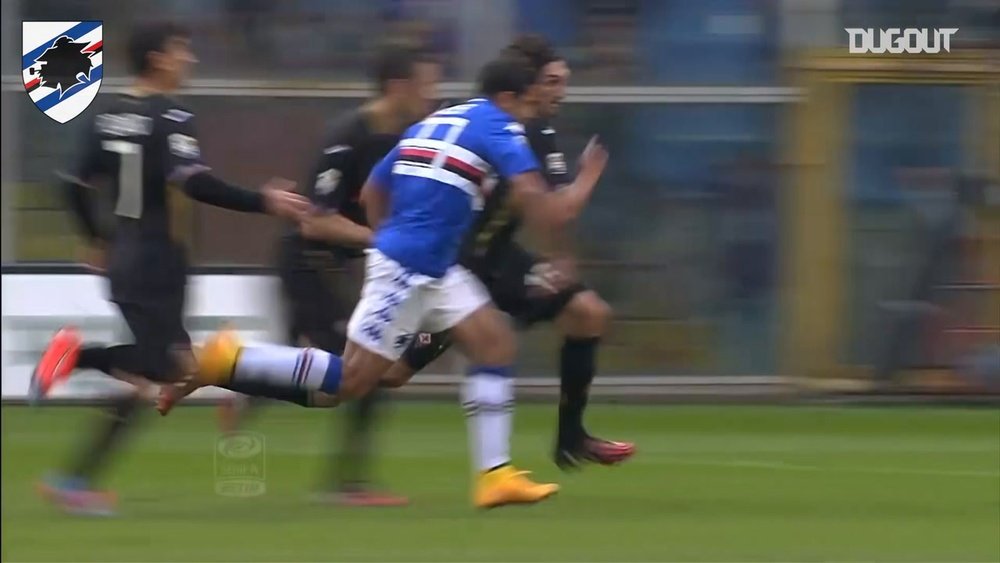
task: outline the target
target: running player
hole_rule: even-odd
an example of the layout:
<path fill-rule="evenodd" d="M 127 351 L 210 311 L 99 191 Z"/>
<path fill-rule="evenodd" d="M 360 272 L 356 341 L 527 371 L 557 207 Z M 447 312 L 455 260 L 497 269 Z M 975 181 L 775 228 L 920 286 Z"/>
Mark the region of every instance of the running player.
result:
<path fill-rule="evenodd" d="M 379 92 L 376 98 L 336 119 L 327 135 L 307 193 L 320 212 L 311 215 L 280 241 L 278 269 L 288 310 L 289 344 L 315 347 L 342 355 L 346 341 L 346 325 L 359 297 L 364 278 L 363 249 L 371 245 L 371 235 L 359 199 L 362 186 L 375 165 L 396 145 L 405 129 L 429 114 L 435 101 L 440 66 L 414 47 L 390 44 L 380 49 L 374 60 L 371 73 Z M 406 504 L 407 498 L 372 489 L 369 474 L 372 427 L 384 393 L 376 391 L 348 404 L 341 452 L 334 452 L 320 498 L 354 506 L 388 506 Z M 307 406 L 324 406 L 326 397 L 319 393 L 244 383 L 229 388 L 249 394 L 282 399 Z M 232 430 L 264 401 L 255 397 L 225 401 L 219 406 L 224 430 Z"/>
<path fill-rule="evenodd" d="M 561 468 L 576 467 L 587 461 L 608 465 L 626 460 L 635 452 L 633 443 L 605 440 L 592 436 L 584 429 L 583 416 L 596 367 L 597 346 L 611 318 L 611 308 L 596 293 L 572 277 L 561 275 L 562 269 L 554 266 L 565 256 L 542 257 L 529 252 L 513 240 L 523 220 L 512 209 L 509 185 L 502 181 L 490 195 L 464 246 L 461 262 L 483 282 L 497 306 L 512 317 L 522 328 L 544 321 L 552 321 L 565 337 L 560 356 L 561 395 L 554 459 Z M 573 183 L 566 161 L 556 142 L 556 132 L 550 121 L 556 114 L 565 95 L 570 72 L 566 62 L 558 56 L 545 39 L 533 34 L 516 38 L 507 50 L 525 56 L 537 71 L 539 98 L 538 117 L 526 123 L 527 138 L 536 157 L 545 167 L 544 172 L 549 184 L 560 190 Z M 394 385 L 400 385 L 446 350 L 449 336 L 443 333 L 430 336 L 432 345 L 418 347 L 412 344 L 404 354 L 404 359 L 387 378 Z M 471 432 L 482 432 L 479 421 L 472 416 Z M 554 249 L 558 255 L 566 249 Z"/>
<path fill-rule="evenodd" d="M 269 213 L 298 221 L 309 207 L 308 200 L 286 190 L 295 185 L 287 181 L 270 182 L 260 192 L 233 186 L 217 178 L 202 161 L 194 126 L 195 114 L 171 97 L 196 59 L 191 49 L 189 32 L 175 24 L 159 23 L 136 27 L 129 41 L 129 58 L 136 77 L 129 92 L 116 97 L 87 127 L 82 159 L 73 174 L 66 177 L 71 206 L 90 245 L 93 265 L 106 268 L 111 297 L 133 334 L 133 345 L 82 345 L 76 329 L 63 328 L 53 338 L 41 358 L 32 379 L 33 394 L 44 397 L 55 383 L 69 376 L 76 369 L 94 369 L 131 382 L 177 380 L 196 368 L 183 318 L 187 271 L 186 232 L 179 231 L 175 205 L 181 193 L 206 203 L 238 211 Z M 134 392 L 114 401 L 96 434 L 61 474 L 45 481 L 41 490 L 67 510 L 89 513 L 106 513 L 113 509 L 113 496 L 94 490 L 96 478 L 138 414 L 142 399 Z M 112 188 L 115 221 L 112 229 L 106 231 L 94 215 L 96 187 L 107 182 Z"/>
<path fill-rule="evenodd" d="M 366 282 L 348 328 L 349 341 L 343 358 L 317 350 L 270 346 L 240 346 L 231 333 L 220 333 L 205 343 L 193 385 L 253 381 L 336 394 L 342 401 L 370 392 L 407 348 L 417 331 L 436 332 L 450 330 L 451 337 L 471 360 L 469 382 L 463 393 L 467 409 L 484 423 L 473 444 L 480 469 L 474 493 L 474 505 L 482 507 L 540 501 L 557 491 L 558 485 L 534 483 L 510 464 L 509 443 L 513 386 L 514 335 L 476 278 L 457 263 L 462 240 L 482 202 L 484 181 L 491 170 L 509 183 L 510 203 L 540 235 L 547 237 L 579 213 L 607 163 L 607 153 L 597 146 L 583 157 L 578 181 L 561 191 L 549 192 L 518 120 L 533 112 L 535 72 L 522 56 L 507 56 L 487 64 L 479 79 L 484 97 L 439 111 L 409 129 L 395 149 L 376 167 L 362 191 L 369 223 L 375 228 L 374 248 L 369 251 Z"/>

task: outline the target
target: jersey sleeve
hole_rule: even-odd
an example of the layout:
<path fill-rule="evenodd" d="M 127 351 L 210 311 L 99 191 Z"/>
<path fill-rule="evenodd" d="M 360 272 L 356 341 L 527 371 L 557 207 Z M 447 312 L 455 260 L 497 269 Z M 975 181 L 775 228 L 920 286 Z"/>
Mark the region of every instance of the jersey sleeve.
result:
<path fill-rule="evenodd" d="M 340 189 L 346 177 L 349 181 L 357 172 L 359 153 L 359 139 L 352 122 L 333 126 L 326 138 L 312 182 L 307 192 L 312 202 L 323 208 L 331 210 L 339 210 L 347 197 L 347 190 Z"/>
<path fill-rule="evenodd" d="M 75 163 L 69 170 L 70 179 L 79 184 L 88 184 L 106 172 L 105 159 L 102 158 L 102 151 L 101 138 L 96 129 L 96 120 L 89 120 L 81 137 L 81 149 Z"/>
<path fill-rule="evenodd" d="M 508 179 L 519 174 L 539 169 L 539 164 L 526 137 L 524 128 L 521 124 L 500 118 L 490 120 L 490 126 L 482 150 L 486 161 L 496 170 L 500 177 Z"/>
<path fill-rule="evenodd" d="M 544 168 L 546 180 L 554 188 L 568 184 L 573 181 L 573 176 L 570 171 L 564 153 L 559 149 L 556 130 L 548 124 L 542 124 L 529 127 L 527 133 L 532 150 L 536 157 Z"/>
<path fill-rule="evenodd" d="M 395 163 L 399 156 L 399 145 L 397 144 L 383 159 L 378 162 L 372 170 L 369 177 L 381 190 L 387 190 L 391 184 L 392 171 Z"/>
<path fill-rule="evenodd" d="M 169 180 L 173 181 L 188 177 L 197 172 L 205 171 L 210 169 L 203 161 L 199 143 L 197 138 L 194 114 L 186 110 L 176 107 L 167 110 L 161 117 L 165 122 L 165 127 L 167 148 L 166 175 Z"/>

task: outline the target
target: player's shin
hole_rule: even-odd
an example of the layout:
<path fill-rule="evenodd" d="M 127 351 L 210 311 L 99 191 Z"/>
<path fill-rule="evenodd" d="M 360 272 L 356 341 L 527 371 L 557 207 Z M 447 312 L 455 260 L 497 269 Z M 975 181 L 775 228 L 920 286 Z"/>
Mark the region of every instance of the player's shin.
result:
<path fill-rule="evenodd" d="M 309 408 L 322 408 L 335 406 L 329 399 L 329 395 L 317 390 L 299 389 L 272 385 L 250 381 L 238 381 L 223 385 L 224 388 L 258 399 L 272 399 L 290 403 Z"/>
<path fill-rule="evenodd" d="M 241 385 L 247 383 L 263 384 L 285 388 L 315 390 L 331 394 L 337 393 L 340 387 L 343 368 L 343 363 L 340 357 L 315 348 L 299 348 L 275 345 L 243 346 L 234 363 L 230 385 Z"/>
<path fill-rule="evenodd" d="M 471 369 L 464 382 L 462 392 L 462 403 L 467 416 L 470 447 L 476 468 L 482 472 L 498 468 L 510 463 L 510 438 L 514 403 L 513 380 L 513 369 L 509 366 L 479 366 Z"/>
<path fill-rule="evenodd" d="M 558 426 L 558 438 L 561 443 L 570 444 L 582 438 L 584 433 L 583 414 L 588 401 L 589 387 L 594 378 L 596 369 L 596 355 L 599 338 L 576 338 L 568 337 L 563 344 L 560 357 L 560 383 L 561 391 Z"/>

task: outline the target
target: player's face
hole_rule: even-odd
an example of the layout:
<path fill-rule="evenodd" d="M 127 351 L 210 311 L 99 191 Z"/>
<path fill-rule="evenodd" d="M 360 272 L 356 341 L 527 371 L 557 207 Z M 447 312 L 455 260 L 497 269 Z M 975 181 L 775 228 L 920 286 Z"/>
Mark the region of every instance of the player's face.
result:
<path fill-rule="evenodd" d="M 518 122 L 524 123 L 538 117 L 539 103 L 537 87 L 533 86 L 520 95 L 515 95 L 512 93 L 505 93 L 501 96 L 509 96 L 506 107 L 501 107 L 513 116 Z"/>
<path fill-rule="evenodd" d="M 166 42 L 163 53 L 159 53 L 157 67 L 173 88 L 179 87 L 188 74 L 191 66 L 198 61 L 192 50 L 190 39 L 179 37 L 173 37 Z"/>
<path fill-rule="evenodd" d="M 539 113 L 544 116 L 551 116 L 557 113 L 561 103 L 565 97 L 570 75 L 570 69 L 565 61 L 559 60 L 547 64 L 542 69 L 539 85 Z"/>
<path fill-rule="evenodd" d="M 415 65 L 413 77 L 409 85 L 409 105 L 408 109 L 414 118 L 421 118 L 433 111 L 438 101 L 438 84 L 440 80 L 441 68 L 437 63 L 422 62 Z"/>

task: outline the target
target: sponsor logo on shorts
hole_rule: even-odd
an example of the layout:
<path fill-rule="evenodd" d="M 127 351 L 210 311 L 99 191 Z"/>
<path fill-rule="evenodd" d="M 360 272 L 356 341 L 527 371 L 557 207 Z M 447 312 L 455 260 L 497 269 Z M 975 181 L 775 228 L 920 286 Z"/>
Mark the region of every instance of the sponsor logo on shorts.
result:
<path fill-rule="evenodd" d="M 220 495 L 235 497 L 249 497 L 262 495 L 266 492 L 265 469 L 265 440 L 263 434 L 251 432 L 236 432 L 223 435 L 217 439 L 214 453 L 215 485 L 215 492 Z"/>

